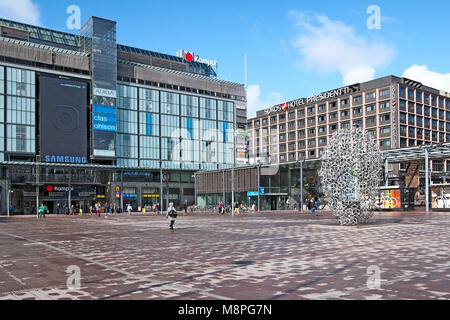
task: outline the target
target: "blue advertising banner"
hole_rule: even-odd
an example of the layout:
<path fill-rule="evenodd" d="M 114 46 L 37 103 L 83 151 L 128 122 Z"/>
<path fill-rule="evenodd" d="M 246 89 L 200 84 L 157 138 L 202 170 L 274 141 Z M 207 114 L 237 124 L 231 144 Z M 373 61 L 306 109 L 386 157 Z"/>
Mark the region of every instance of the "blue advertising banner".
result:
<path fill-rule="evenodd" d="M 93 129 L 100 131 L 117 132 L 117 125 L 116 108 L 112 107 L 97 105 L 93 105 Z"/>

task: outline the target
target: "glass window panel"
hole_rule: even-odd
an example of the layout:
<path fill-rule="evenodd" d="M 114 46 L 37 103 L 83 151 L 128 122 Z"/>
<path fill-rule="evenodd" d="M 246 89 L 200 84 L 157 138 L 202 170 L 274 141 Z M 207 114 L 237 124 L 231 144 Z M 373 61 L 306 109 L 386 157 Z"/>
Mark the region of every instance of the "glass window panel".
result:
<path fill-rule="evenodd" d="M 199 140 L 199 123 L 200 123 L 198 119 L 186 118 L 183 117 L 181 120 L 182 122 L 181 131 L 181 135 L 183 139 Z"/>
<path fill-rule="evenodd" d="M 4 67 L 0 66 L 0 93 L 3 94 L 4 94 Z"/>
<path fill-rule="evenodd" d="M 34 127 L 25 126 L 9 125 L 7 127 L 7 148 L 9 152 L 14 152 L 35 153 L 35 131 Z"/>
<path fill-rule="evenodd" d="M 198 97 L 186 95 L 181 95 L 181 104 L 182 114 L 183 116 L 194 117 L 198 117 L 199 115 L 199 104 Z"/>
<path fill-rule="evenodd" d="M 118 93 L 117 102 L 117 107 L 125 109 L 137 110 L 137 88 L 135 87 L 128 86 L 122 85 L 118 85 L 117 88 Z"/>
<path fill-rule="evenodd" d="M 7 93 L 11 95 L 28 97 L 35 98 L 35 86 L 34 82 L 35 72 L 20 69 L 12 68 L 7 68 Z"/>
<path fill-rule="evenodd" d="M 143 111 L 150 112 L 159 113 L 159 92 L 155 90 L 151 90 L 142 88 L 139 89 L 140 95 L 140 110 Z"/>
<path fill-rule="evenodd" d="M 140 158 L 143 159 L 159 159 L 160 155 L 160 152 L 159 137 L 155 137 L 141 136 L 140 139 Z"/>
<path fill-rule="evenodd" d="M 154 136 L 159 136 L 159 114 L 148 113 L 144 112 L 140 112 L 139 116 L 140 120 L 140 133 L 141 135 Z"/>
<path fill-rule="evenodd" d="M 118 109 L 118 120 L 117 118 L 118 126 L 118 132 L 125 133 L 133 134 L 137 134 L 137 111 L 132 111 L 128 110 Z"/>
<path fill-rule="evenodd" d="M 161 126 L 161 136 L 166 137 L 170 137 L 174 136 L 175 137 L 179 136 L 180 130 L 180 126 L 179 122 L 180 120 L 178 116 L 161 115 L 161 121 L 164 125 Z"/>
<path fill-rule="evenodd" d="M 4 122 L 4 96 L 2 95 L 0 95 L 0 122 Z"/>
<path fill-rule="evenodd" d="M 169 114 L 174 115 L 178 115 L 180 114 L 179 107 L 179 103 L 180 95 L 175 93 L 165 92 L 161 92 L 161 113 Z"/>
<path fill-rule="evenodd" d="M 138 157 L 138 149 L 137 136 L 135 135 L 131 135 L 117 134 L 117 153 L 118 157 L 132 159 L 137 159 Z"/>
<path fill-rule="evenodd" d="M 200 98 L 200 117 L 206 119 L 216 120 L 217 118 L 217 104 L 216 100 L 204 98 Z"/>

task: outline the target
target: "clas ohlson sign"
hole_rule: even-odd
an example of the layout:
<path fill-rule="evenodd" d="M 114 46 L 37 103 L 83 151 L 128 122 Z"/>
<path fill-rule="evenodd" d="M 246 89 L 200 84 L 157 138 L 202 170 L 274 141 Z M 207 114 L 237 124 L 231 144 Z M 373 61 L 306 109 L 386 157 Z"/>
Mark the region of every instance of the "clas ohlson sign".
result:
<path fill-rule="evenodd" d="M 307 98 L 303 98 L 299 99 L 289 102 L 274 106 L 265 110 L 265 114 L 267 115 L 278 112 L 293 109 L 313 103 L 317 103 L 328 99 L 350 94 L 355 92 L 360 91 L 360 84 L 349 86 L 329 91 Z"/>

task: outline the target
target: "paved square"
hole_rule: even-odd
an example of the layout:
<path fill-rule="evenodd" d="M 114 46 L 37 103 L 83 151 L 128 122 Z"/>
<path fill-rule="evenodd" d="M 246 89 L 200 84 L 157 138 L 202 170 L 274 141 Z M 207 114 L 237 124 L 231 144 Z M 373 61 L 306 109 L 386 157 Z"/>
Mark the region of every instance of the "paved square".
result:
<path fill-rule="evenodd" d="M 450 261 L 449 256 L 450 214 L 431 214 L 426 217 L 422 214 L 376 214 L 370 225 L 361 227 L 338 227 L 334 218 L 328 215 L 312 218 L 308 215 L 270 213 L 262 215 L 250 215 L 233 217 L 203 216 L 180 216 L 176 223 L 174 232 L 169 231 L 168 222 L 163 216 L 136 215 L 129 217 L 125 215 L 113 215 L 106 219 L 93 216 L 48 216 L 46 221 L 38 221 L 31 217 L 0 218 L 0 299 L 180 299 L 184 300 L 215 299 L 289 300 L 306 299 L 450 299 Z M 369 289 L 368 282 L 374 276 L 367 269 L 380 270 L 381 289 Z M 72 266 L 80 269 L 80 288 L 69 289 L 66 283 L 75 284 L 73 274 L 66 271 Z"/>

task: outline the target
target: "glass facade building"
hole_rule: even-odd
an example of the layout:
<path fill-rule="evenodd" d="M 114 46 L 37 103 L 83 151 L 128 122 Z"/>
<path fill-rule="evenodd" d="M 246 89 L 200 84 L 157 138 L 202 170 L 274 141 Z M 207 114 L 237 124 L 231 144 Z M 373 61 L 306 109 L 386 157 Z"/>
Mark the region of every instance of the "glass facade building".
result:
<path fill-rule="evenodd" d="M 180 206 L 186 200 L 190 206 L 195 202 L 194 174 L 200 170 L 215 170 L 229 168 L 236 164 L 236 160 L 245 161 L 245 151 L 237 151 L 237 143 L 245 146 L 245 140 L 235 138 L 237 129 L 241 134 L 246 131 L 246 92 L 243 84 L 217 79 L 217 72 L 211 65 L 194 61 L 190 62 L 181 57 L 136 48 L 116 43 L 118 23 L 93 16 L 82 27 L 78 36 L 7 20 L 0 18 L 0 147 L 0 214 L 7 214 L 9 202 L 14 205 L 16 214 L 34 214 L 37 200 L 44 202 L 52 211 L 74 205 L 86 209 L 95 202 L 110 203 L 119 210 L 129 203 L 135 210 L 149 208 L 155 201 L 164 205 L 169 200 Z M 63 134 L 83 139 L 85 148 L 75 143 L 64 143 Z M 63 91 L 78 93 L 63 102 Z M 42 140 L 43 134 L 51 140 L 44 148 Z M 46 148 L 52 149 L 51 153 L 43 153 Z"/>

